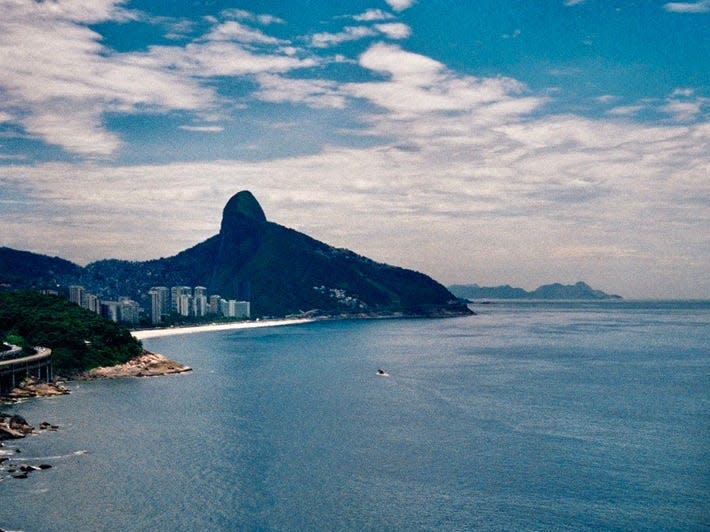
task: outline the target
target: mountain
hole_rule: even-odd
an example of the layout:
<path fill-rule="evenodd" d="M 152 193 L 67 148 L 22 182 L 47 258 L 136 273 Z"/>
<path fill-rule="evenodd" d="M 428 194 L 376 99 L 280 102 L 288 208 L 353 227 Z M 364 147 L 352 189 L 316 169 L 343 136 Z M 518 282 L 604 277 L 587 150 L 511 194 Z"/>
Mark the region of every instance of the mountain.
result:
<path fill-rule="evenodd" d="M 250 299 L 252 316 L 281 316 L 314 310 L 326 314 L 376 315 L 398 313 L 421 316 L 455 315 L 471 313 L 445 287 L 422 273 L 375 262 L 345 249 L 335 248 L 294 230 L 269 221 L 255 197 L 249 191 L 242 191 L 232 197 L 225 206 L 219 233 L 203 242 L 172 257 L 140 262 L 103 260 L 78 269 L 78 274 L 64 281 L 85 285 L 86 289 L 106 300 L 124 294 L 146 305 L 150 286 L 206 286 L 208 294 L 218 294 L 226 299 Z M 3 281 L 4 274 L 0 271 L 0 281 L 13 285 L 39 284 L 39 280 L 51 277 L 41 266 L 45 264 L 45 257 L 32 254 L 23 256 L 39 265 L 26 279 Z M 11 272 L 21 271 L 21 265 L 11 264 Z"/>
<path fill-rule="evenodd" d="M 564 285 L 556 283 L 541 286 L 533 291 L 527 291 L 521 288 L 516 288 L 506 285 L 491 287 L 482 287 L 476 284 L 466 285 L 453 285 L 448 287 L 451 292 L 458 297 L 471 300 L 480 299 L 537 299 L 560 300 L 590 300 L 613 299 L 622 299 L 621 296 L 607 294 L 599 290 L 594 290 L 587 284 L 583 282 L 578 282 L 573 285 Z"/>

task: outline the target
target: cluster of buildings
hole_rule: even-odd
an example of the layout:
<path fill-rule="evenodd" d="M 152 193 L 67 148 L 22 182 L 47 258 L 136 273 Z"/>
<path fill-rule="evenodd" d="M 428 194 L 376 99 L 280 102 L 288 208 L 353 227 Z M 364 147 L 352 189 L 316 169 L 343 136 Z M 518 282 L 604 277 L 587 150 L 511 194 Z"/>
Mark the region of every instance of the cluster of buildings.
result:
<path fill-rule="evenodd" d="M 171 315 L 199 318 L 209 315 L 221 316 L 229 318 L 250 318 L 250 301 L 227 300 L 218 295 L 207 296 L 205 287 L 174 286 L 170 288 L 162 286 L 154 286 L 148 292 L 150 299 L 150 320 L 152 324 L 159 324 Z M 101 301 L 97 296 L 86 291 L 82 285 L 71 285 L 69 289 L 69 300 L 100 315 L 112 321 L 133 324 L 138 324 L 145 311 L 137 302 L 127 297 L 121 297 L 116 301 Z"/>
<path fill-rule="evenodd" d="M 148 293 L 151 299 L 151 322 L 155 324 L 160 323 L 164 317 L 173 313 L 186 317 L 203 317 L 209 314 L 218 315 L 231 318 L 250 318 L 250 301 L 227 300 L 218 295 L 206 296 L 206 288 L 201 286 L 192 287 L 186 286 L 175 286 L 170 288 L 159 286 L 151 288 Z"/>

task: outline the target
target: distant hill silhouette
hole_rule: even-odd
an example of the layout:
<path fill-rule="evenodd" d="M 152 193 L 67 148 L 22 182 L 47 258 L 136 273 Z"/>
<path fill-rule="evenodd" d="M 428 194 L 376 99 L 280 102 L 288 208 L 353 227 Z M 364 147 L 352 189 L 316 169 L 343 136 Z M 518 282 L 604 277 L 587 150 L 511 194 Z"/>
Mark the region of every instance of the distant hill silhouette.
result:
<path fill-rule="evenodd" d="M 6 247 L 0 247 L 0 285 L 6 284 L 14 288 L 39 289 L 55 288 L 58 286 L 70 284 L 80 277 L 82 273 L 82 268 L 74 263 L 58 257 L 51 257 L 30 252 L 17 250 Z"/>
<path fill-rule="evenodd" d="M 224 298 L 250 299 L 254 316 L 281 316 L 314 310 L 327 314 L 359 314 L 370 315 L 396 313 L 411 315 L 432 316 L 471 313 L 445 287 L 422 273 L 375 262 L 345 249 L 335 248 L 296 231 L 268 221 L 255 197 L 249 191 L 242 191 L 231 198 L 225 206 L 219 233 L 203 242 L 172 257 L 140 262 L 113 260 L 101 260 L 82 268 L 67 261 L 4 248 L 0 248 L 0 264 L 9 264 L 0 271 L 0 281 L 18 288 L 31 287 L 40 288 L 45 281 L 81 284 L 104 300 L 126 294 L 145 305 L 150 286 L 205 285 L 209 294 L 218 294 Z M 29 264 L 26 275 L 21 275 L 23 264 Z M 6 279 L 4 271 L 13 272 Z M 55 275 L 60 266 L 62 275 Z"/>
<path fill-rule="evenodd" d="M 578 282 L 573 285 L 564 285 L 557 283 L 540 286 L 533 291 L 527 291 L 521 288 L 516 288 L 506 285 L 491 287 L 482 287 L 476 284 L 464 285 L 453 285 L 448 287 L 451 292 L 458 297 L 471 300 L 482 299 L 537 299 L 560 300 L 590 300 L 613 299 L 622 299 L 621 296 L 607 294 L 599 290 L 594 290 L 587 284 L 583 282 Z"/>

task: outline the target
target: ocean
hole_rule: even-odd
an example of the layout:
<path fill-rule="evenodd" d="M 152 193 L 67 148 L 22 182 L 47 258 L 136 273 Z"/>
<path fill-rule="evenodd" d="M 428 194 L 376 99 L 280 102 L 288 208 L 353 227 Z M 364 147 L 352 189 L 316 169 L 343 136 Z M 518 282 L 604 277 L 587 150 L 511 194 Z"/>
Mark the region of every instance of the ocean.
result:
<path fill-rule="evenodd" d="M 435 320 L 415 319 L 320 321 L 303 325 L 205 333 L 143 340 L 146 347 L 194 367 L 191 373 L 163 377 L 70 383 L 72 394 L 2 407 L 4 411 L 20 414 L 36 427 L 44 419 L 61 427 L 5 445 L 2 450 L 15 464 L 51 463 L 51 469 L 31 473 L 25 480 L 4 477 L 0 484 L 0 528 L 6 530 L 551 530 L 710 530 L 710 302 L 500 302 L 473 306 L 477 316 Z"/>

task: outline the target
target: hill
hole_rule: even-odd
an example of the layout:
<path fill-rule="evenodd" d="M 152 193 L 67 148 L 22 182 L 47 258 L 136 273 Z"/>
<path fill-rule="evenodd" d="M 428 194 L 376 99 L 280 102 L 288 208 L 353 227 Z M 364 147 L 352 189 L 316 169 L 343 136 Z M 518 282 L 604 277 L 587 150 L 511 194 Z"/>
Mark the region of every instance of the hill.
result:
<path fill-rule="evenodd" d="M 82 271 L 81 267 L 69 261 L 56 257 L 51 257 L 26 251 L 15 250 L 7 247 L 0 247 L 0 284 L 17 289 L 45 289 L 70 284 L 81 277 Z"/>
<path fill-rule="evenodd" d="M 255 197 L 247 190 L 232 196 L 224 208 L 220 230 L 218 234 L 172 257 L 140 262 L 113 260 L 98 261 L 80 269 L 71 282 L 83 285 L 102 299 L 110 299 L 125 294 L 147 306 L 148 292 L 151 286 L 202 285 L 211 294 L 217 294 L 227 299 L 247 299 L 251 301 L 252 316 L 284 316 L 300 312 L 315 311 L 329 315 L 376 315 L 396 313 L 415 316 L 437 316 L 467 314 L 471 311 L 442 285 L 421 273 L 376 262 L 345 249 L 335 248 L 294 230 L 269 221 Z M 43 262 L 28 275 L 37 280 L 21 279 L 24 284 L 37 284 L 49 275 Z M 13 271 L 21 269 L 15 263 Z"/>
<path fill-rule="evenodd" d="M 621 296 L 607 294 L 599 290 L 594 289 L 584 282 L 578 282 L 573 285 L 566 285 L 555 283 L 541 286 L 533 291 L 527 291 L 521 288 L 516 288 L 506 285 L 491 287 L 482 287 L 476 284 L 466 285 L 453 285 L 448 287 L 451 292 L 458 297 L 471 300 L 480 299 L 536 299 L 559 300 L 587 300 L 622 299 Z"/>
<path fill-rule="evenodd" d="M 143 352 L 141 343 L 132 336 L 128 330 L 58 296 L 41 294 L 33 291 L 0 292 L 0 340 L 7 339 L 30 350 L 32 345 L 52 348 L 55 372 L 66 375 L 101 366 L 109 366 L 125 362 Z"/>

